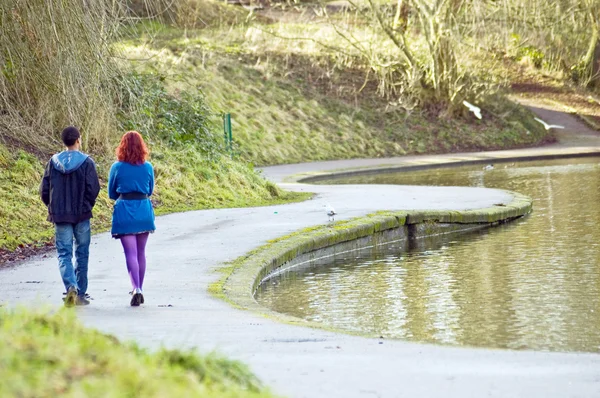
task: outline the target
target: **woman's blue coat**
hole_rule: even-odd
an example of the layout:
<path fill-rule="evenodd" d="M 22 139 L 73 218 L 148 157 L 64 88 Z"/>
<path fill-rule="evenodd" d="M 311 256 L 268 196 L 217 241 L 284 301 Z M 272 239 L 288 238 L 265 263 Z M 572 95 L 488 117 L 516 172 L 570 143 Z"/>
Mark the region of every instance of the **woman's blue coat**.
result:
<path fill-rule="evenodd" d="M 154 215 L 152 204 L 149 198 L 141 200 L 129 200 L 119 199 L 119 194 L 138 192 L 149 196 L 153 194 L 154 184 L 154 171 L 152 165 L 148 162 L 138 165 L 120 161 L 114 163 L 111 168 L 109 176 L 108 189 L 110 199 L 116 200 L 113 210 L 112 225 L 111 233 L 114 235 L 120 235 L 133 234 L 155 230 Z"/>

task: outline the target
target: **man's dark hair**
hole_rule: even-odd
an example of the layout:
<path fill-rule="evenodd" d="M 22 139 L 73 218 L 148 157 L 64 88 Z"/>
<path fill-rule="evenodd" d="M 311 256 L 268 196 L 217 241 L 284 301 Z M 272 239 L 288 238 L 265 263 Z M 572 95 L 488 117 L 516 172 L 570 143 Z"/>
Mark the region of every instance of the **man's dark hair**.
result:
<path fill-rule="evenodd" d="M 68 147 L 74 145 L 77 140 L 81 136 L 79 131 L 76 127 L 72 126 L 68 126 L 70 127 L 67 127 L 62 131 L 61 136 L 63 143 Z"/>

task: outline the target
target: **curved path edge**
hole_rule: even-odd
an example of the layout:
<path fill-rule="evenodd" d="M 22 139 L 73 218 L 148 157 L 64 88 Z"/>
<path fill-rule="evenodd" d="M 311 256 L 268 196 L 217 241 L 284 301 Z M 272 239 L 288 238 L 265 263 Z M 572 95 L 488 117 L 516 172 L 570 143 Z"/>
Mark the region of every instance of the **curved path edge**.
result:
<path fill-rule="evenodd" d="M 592 146 L 565 146 L 557 144 L 540 147 L 498 151 L 459 153 L 431 155 L 414 155 L 390 158 L 372 158 L 325 161 L 273 166 L 261 168 L 266 177 L 277 183 L 288 185 L 299 183 L 310 183 L 340 177 L 374 174 L 383 172 L 412 171 L 444 167 L 458 167 L 472 165 L 483 165 L 499 163 L 562 159 L 584 157 L 600 157 L 600 136 L 597 144 Z"/>
<path fill-rule="evenodd" d="M 223 298 L 239 308 L 250 310 L 283 322 L 353 334 L 360 334 L 333 328 L 325 324 L 313 322 L 273 311 L 257 303 L 255 293 L 261 283 L 273 273 L 287 272 L 298 265 L 296 259 L 311 257 L 304 261 L 310 261 L 323 256 L 335 255 L 335 248 L 340 247 L 339 251 L 349 250 L 348 242 L 357 242 L 352 249 L 358 249 L 366 244 L 384 244 L 390 240 L 418 238 L 445 233 L 458 233 L 475 229 L 495 226 L 529 214 L 532 210 L 532 199 L 526 196 L 515 192 L 506 191 L 512 198 L 509 203 L 480 209 L 448 211 L 444 210 L 396 211 L 382 211 L 333 224 L 328 224 L 317 227 L 308 228 L 274 240 L 233 261 L 220 280 L 212 284 L 210 289 L 216 297 Z M 382 236 L 374 243 L 371 238 L 359 243 L 362 238 L 370 238 L 376 235 Z M 325 253 L 324 249 L 333 249 Z"/>

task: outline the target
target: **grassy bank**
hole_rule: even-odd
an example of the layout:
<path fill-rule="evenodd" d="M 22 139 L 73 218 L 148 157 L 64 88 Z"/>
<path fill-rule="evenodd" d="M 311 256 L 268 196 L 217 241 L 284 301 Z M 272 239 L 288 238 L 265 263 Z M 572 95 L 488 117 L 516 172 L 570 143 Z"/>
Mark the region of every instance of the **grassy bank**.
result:
<path fill-rule="evenodd" d="M 265 180 L 248 165 L 223 157 L 220 162 L 209 162 L 195 150 L 181 151 L 162 145 L 152 147 L 151 161 L 155 167 L 156 179 L 156 192 L 153 198 L 157 215 L 178 211 L 213 208 L 253 206 L 259 206 L 306 199 L 307 195 L 282 191 L 275 185 Z M 0 199 L 0 251 L 10 251 L 29 246 L 44 246 L 51 243 L 54 234 L 52 224 L 46 221 L 46 209 L 39 198 L 38 189 L 46 162 L 23 150 L 10 150 L 4 146 L 0 145 Z M 93 232 L 106 231 L 110 226 L 112 203 L 108 198 L 106 188 L 108 172 L 112 159 L 103 157 L 96 159 L 103 188 L 97 201 L 92 222 Z"/>
<path fill-rule="evenodd" d="M 271 397 L 248 368 L 239 362 L 227 360 L 214 355 L 201 356 L 191 352 L 164 350 L 154 353 L 147 352 L 133 343 L 122 343 L 113 337 L 84 327 L 76 320 L 73 311 L 62 310 L 52 315 L 40 312 L 0 310 L 0 375 L 0 396 L 5 397 L 119 397 L 250 397 Z"/>

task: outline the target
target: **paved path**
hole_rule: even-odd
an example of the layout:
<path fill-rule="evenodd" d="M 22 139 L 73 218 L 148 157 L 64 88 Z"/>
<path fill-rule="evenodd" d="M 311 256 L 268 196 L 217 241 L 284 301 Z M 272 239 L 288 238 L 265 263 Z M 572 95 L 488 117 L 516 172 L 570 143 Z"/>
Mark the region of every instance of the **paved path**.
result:
<path fill-rule="evenodd" d="M 145 287 L 146 304 L 138 308 L 129 307 L 129 285 L 120 244 L 104 233 L 93 237 L 90 266 L 90 292 L 95 299 L 89 307 L 75 309 L 85 324 L 125 339 L 132 339 L 147 347 L 196 347 L 203 352 L 214 350 L 247 363 L 260 378 L 276 392 L 293 397 L 600 397 L 600 355 L 567 353 L 526 352 L 445 347 L 396 341 L 370 339 L 282 324 L 234 308 L 208 295 L 207 286 L 219 276 L 214 270 L 269 240 L 311 225 L 326 223 L 327 219 L 321 206 L 326 201 L 336 205 L 341 220 L 383 209 L 470 209 L 486 207 L 511 198 L 505 191 L 474 188 L 378 186 L 311 186 L 300 184 L 286 184 L 286 188 L 318 192 L 316 199 L 297 204 L 258 208 L 209 210 L 169 215 L 157 219 L 157 232 L 151 236 L 148 248 L 148 269 Z M 61 306 L 61 284 L 54 254 L 0 271 L 0 300 L 14 304 Z M 311 173 L 341 168 L 435 162 L 445 159 L 453 161 L 496 157 L 498 153 L 480 153 L 443 156 L 330 162 L 264 168 L 265 176 L 280 181 L 300 172 Z M 558 145 L 553 148 L 502 152 L 507 157 L 528 156 L 532 153 L 563 153 L 570 150 L 568 145 Z M 576 151 L 600 150 L 600 144 L 594 149 L 576 147 Z"/>
<path fill-rule="evenodd" d="M 375 170 L 379 168 L 414 167 L 470 162 L 493 163 L 498 161 L 522 158 L 536 158 L 570 156 L 574 154 L 600 154 L 600 134 L 581 122 L 576 116 L 552 110 L 529 106 L 540 118 L 548 123 L 565 126 L 565 130 L 555 129 L 558 142 L 546 146 L 513 150 L 445 154 L 439 155 L 417 155 L 388 158 L 340 160 L 276 166 L 265 168 L 267 176 L 277 182 L 293 182 L 302 178 L 331 173 L 337 173 L 359 169 L 362 171 Z"/>

